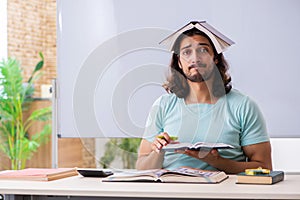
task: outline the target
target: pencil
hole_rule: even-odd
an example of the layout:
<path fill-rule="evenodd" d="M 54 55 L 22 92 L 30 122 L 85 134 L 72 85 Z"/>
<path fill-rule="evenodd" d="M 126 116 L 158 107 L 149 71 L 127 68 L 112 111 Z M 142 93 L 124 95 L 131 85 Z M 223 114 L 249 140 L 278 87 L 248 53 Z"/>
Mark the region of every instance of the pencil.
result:
<path fill-rule="evenodd" d="M 177 140 L 179 138 L 176 136 L 170 136 L 170 139 L 173 140 Z M 158 138 L 163 139 L 164 139 L 164 136 L 163 135 L 159 135 Z"/>

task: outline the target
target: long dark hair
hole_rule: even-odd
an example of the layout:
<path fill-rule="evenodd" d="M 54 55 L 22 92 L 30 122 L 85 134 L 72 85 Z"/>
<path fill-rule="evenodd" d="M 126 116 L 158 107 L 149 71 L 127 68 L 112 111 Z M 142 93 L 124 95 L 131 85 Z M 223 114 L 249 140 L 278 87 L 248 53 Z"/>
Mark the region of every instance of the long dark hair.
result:
<path fill-rule="evenodd" d="M 212 92 L 215 97 L 220 97 L 230 92 L 232 88 L 231 83 L 231 78 L 228 72 L 229 66 L 222 53 L 218 54 L 212 42 L 208 36 L 204 33 L 195 28 L 192 29 L 188 30 L 179 36 L 175 42 L 172 49 L 173 51 L 172 57 L 170 65 L 170 74 L 167 78 L 167 81 L 163 85 L 167 92 L 174 93 L 177 97 L 181 98 L 185 98 L 189 93 L 190 89 L 188 84 L 187 79 L 183 72 L 178 63 L 179 59 L 179 55 L 180 45 L 181 41 L 186 37 L 190 37 L 196 35 L 200 35 L 206 37 L 210 43 L 213 48 L 214 54 L 214 59 L 218 61 L 216 65 L 218 70 L 214 70 L 216 76 L 221 78 L 215 78 L 215 81 L 213 85 Z"/>

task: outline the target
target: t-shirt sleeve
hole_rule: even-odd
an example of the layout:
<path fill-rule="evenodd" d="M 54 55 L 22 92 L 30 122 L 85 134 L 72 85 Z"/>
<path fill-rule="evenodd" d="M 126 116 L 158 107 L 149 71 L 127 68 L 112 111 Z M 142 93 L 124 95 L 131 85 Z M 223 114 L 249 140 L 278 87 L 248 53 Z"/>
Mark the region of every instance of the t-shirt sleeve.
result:
<path fill-rule="evenodd" d="M 143 136 L 143 138 L 151 142 L 154 141 L 155 137 L 160 133 L 163 132 L 163 116 L 162 118 L 163 111 L 163 107 L 162 103 L 163 101 L 163 97 L 159 97 L 153 104 L 148 115 L 147 119 Z"/>
<path fill-rule="evenodd" d="M 259 143 L 269 141 L 269 137 L 267 132 L 266 123 L 264 119 L 263 115 L 257 104 L 252 100 L 248 97 L 243 100 L 240 106 L 240 110 L 241 130 L 241 146 L 245 146 Z"/>

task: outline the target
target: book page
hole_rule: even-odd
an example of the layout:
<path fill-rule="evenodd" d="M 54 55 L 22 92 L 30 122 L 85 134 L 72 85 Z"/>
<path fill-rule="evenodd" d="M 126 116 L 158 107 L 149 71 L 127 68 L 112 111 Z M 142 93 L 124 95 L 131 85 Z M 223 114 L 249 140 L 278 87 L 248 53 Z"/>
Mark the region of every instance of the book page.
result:
<path fill-rule="evenodd" d="M 216 174 L 220 172 L 216 171 L 210 171 L 198 169 L 195 169 L 187 167 L 182 167 L 175 169 L 171 171 L 170 172 L 182 174 L 182 175 L 193 176 L 208 177 L 216 175 Z"/>
<path fill-rule="evenodd" d="M 183 150 L 188 148 L 192 146 L 192 144 L 190 143 L 175 143 L 173 144 L 168 144 L 168 145 L 163 147 L 163 148 L 161 149 L 170 151 L 177 150 Z"/>
<path fill-rule="evenodd" d="M 196 150 L 200 150 L 200 148 L 206 148 L 210 149 L 214 148 L 219 149 L 234 148 L 233 146 L 228 144 L 222 143 L 212 143 L 202 142 L 198 142 L 194 144 L 188 143 L 182 143 L 168 144 L 168 145 L 163 147 L 162 149 L 167 151 L 182 150 L 187 149 Z"/>
<path fill-rule="evenodd" d="M 218 148 L 216 149 L 225 148 L 235 148 L 231 145 L 230 145 L 223 143 L 214 143 L 202 142 L 198 142 L 193 145 L 189 147 L 192 149 L 207 148 Z"/>

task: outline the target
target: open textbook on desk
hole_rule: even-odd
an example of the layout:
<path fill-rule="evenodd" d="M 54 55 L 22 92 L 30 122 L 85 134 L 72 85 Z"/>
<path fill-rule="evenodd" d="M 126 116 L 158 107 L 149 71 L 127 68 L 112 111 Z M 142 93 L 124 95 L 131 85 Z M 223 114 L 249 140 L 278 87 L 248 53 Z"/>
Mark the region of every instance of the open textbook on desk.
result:
<path fill-rule="evenodd" d="M 145 170 L 136 170 L 118 173 L 117 173 L 101 180 L 104 182 L 126 182 L 131 181 L 131 182 L 135 181 L 148 182 L 169 182 L 176 183 L 174 182 L 183 183 L 218 183 L 224 180 L 228 177 L 223 171 L 211 171 L 198 169 L 187 167 L 182 167 L 172 170 L 161 169 Z"/>

